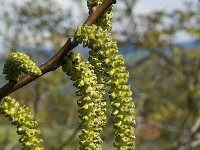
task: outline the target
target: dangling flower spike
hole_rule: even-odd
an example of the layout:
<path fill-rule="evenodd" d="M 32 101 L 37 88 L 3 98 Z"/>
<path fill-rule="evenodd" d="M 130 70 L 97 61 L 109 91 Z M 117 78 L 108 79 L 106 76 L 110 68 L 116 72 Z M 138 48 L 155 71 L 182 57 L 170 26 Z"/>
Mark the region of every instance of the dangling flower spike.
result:
<path fill-rule="evenodd" d="M 16 100 L 11 98 L 7 96 L 3 99 L 2 100 L 0 104 L 0 113 L 5 115 L 5 116 L 9 118 L 9 119 L 13 125 L 17 126 L 17 133 L 20 135 L 22 135 L 20 139 L 18 140 L 22 143 L 23 147 L 22 150 L 43 150 L 43 147 L 40 145 L 43 140 L 37 137 L 41 134 L 41 133 L 39 129 L 37 129 L 35 128 L 39 125 L 38 124 L 37 122 L 33 120 L 33 116 L 30 112 L 28 107 L 24 105 L 25 106 L 19 106 L 19 104 Z"/>
<path fill-rule="evenodd" d="M 68 57 L 65 58 L 63 66 L 63 70 L 67 75 L 71 76 L 71 80 L 75 81 L 74 86 L 78 88 L 77 95 L 82 97 L 77 101 L 79 107 L 80 107 L 79 111 L 80 115 L 79 114 L 80 122 L 80 127 L 82 132 L 80 136 L 80 150 L 100 150 L 101 148 L 102 140 L 100 136 L 100 134 L 102 131 L 106 123 L 106 118 L 105 114 L 106 108 L 106 103 L 104 99 L 104 95 L 105 93 L 103 84 L 98 84 L 97 78 L 94 72 L 93 67 L 88 61 L 81 61 L 80 58 L 80 53 L 76 54 L 70 53 Z"/>
<path fill-rule="evenodd" d="M 16 82 L 19 78 L 21 74 L 22 73 L 29 74 L 31 76 L 36 77 L 41 75 L 42 74 L 41 71 L 32 60 L 29 59 L 29 55 L 28 57 L 26 54 L 19 52 L 15 52 L 17 53 L 12 53 L 8 55 L 5 61 L 4 65 L 3 74 L 6 74 L 6 76 L 5 78 L 10 81 Z"/>

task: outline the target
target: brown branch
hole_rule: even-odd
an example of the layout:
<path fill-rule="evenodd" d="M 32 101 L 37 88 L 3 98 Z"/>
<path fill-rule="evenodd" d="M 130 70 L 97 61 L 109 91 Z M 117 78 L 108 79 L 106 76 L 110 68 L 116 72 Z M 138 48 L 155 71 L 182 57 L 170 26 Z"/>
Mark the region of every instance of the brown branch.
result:
<path fill-rule="evenodd" d="M 41 76 L 49 72 L 57 69 L 61 64 L 64 57 L 70 51 L 75 47 L 77 46 L 77 44 L 75 38 L 75 37 L 73 38 L 69 38 L 68 40 L 60 49 L 55 55 L 46 62 L 40 66 L 41 72 L 42 70 L 42 74 Z M 10 82 L 0 88 L 0 100 L 4 97 L 13 92 L 33 81 L 40 77 L 32 77 L 28 75 L 24 75 L 19 79 L 17 83 Z M 96 7 L 91 14 L 87 19 L 84 24 L 85 25 L 89 25 L 93 24 L 102 13 L 109 7 L 113 4 L 117 3 L 116 2 L 115 0 L 104 0 L 102 4 L 95 6 Z"/>

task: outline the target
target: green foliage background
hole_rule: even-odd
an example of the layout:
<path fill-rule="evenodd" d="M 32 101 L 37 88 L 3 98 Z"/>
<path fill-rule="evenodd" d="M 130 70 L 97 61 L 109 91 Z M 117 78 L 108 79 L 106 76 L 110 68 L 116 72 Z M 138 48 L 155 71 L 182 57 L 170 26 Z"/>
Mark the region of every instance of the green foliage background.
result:
<path fill-rule="evenodd" d="M 129 81 L 133 90 L 137 113 L 136 142 L 136 149 L 146 150 L 151 149 L 155 150 L 182 149 L 191 149 L 198 150 L 200 146 L 199 141 L 198 130 L 191 137 L 191 130 L 200 115 L 199 109 L 200 91 L 200 18 L 199 16 L 200 6 L 199 2 L 187 3 L 185 10 L 176 10 L 172 12 L 161 11 L 153 12 L 147 15 L 138 15 L 134 13 L 134 7 L 137 1 L 131 0 L 119 1 L 114 10 L 113 20 L 114 24 L 113 36 L 117 39 L 120 47 L 126 47 L 127 43 L 132 47 L 133 51 L 126 57 L 126 64 L 130 73 L 130 77 Z M 0 66 L 2 71 L 3 60 L 9 53 L 17 51 L 22 51 L 29 55 L 34 61 L 40 64 L 46 60 L 65 42 L 68 37 L 72 36 L 77 26 L 81 24 L 87 15 L 86 2 L 82 1 L 74 1 L 74 7 L 79 7 L 82 12 L 78 19 L 73 14 L 73 10 L 66 10 L 61 7 L 58 2 L 51 0 L 42 1 L 36 0 L 21 1 L 21 3 L 17 3 L 13 1 L 2 0 L 0 7 L 0 18 L 3 25 L 0 31 L 0 36 L 2 40 L 4 51 L 0 55 L 1 61 Z M 12 94 L 12 96 L 19 100 L 21 104 L 27 104 L 34 113 L 43 133 L 44 145 L 46 149 L 73 150 L 78 149 L 78 136 L 79 132 L 78 123 L 78 107 L 76 103 L 77 99 L 72 83 L 59 68 L 55 71 L 49 73 L 23 88 Z M 20 148 L 20 144 L 17 143 L 18 137 L 13 126 L 9 125 L 8 121 L 2 116 L 0 119 L 0 149 L 9 150 L 15 150 Z M 184 45 L 179 45 L 174 42 L 175 36 L 178 32 L 183 32 L 193 37 L 196 43 L 194 47 L 188 47 Z M 109 118 L 108 123 L 103 136 L 104 142 L 104 149 L 112 150 L 113 135 L 112 118 Z M 0 86 L 3 86 L 6 82 L 3 75 L 1 74 Z M 79 47 L 75 49 L 82 52 L 86 56 L 83 49 Z M 125 53 L 122 48 L 120 52 Z"/>

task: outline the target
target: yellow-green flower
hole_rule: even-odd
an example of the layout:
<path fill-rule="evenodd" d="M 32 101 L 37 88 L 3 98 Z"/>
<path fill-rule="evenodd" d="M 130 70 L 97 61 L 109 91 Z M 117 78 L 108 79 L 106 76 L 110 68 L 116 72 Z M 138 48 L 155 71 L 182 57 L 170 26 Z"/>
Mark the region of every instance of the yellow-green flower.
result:
<path fill-rule="evenodd" d="M 80 58 L 80 54 L 75 54 L 71 53 L 68 57 L 65 58 L 65 62 L 63 66 L 63 70 L 67 75 L 71 76 L 71 79 L 75 81 L 74 86 L 78 88 L 79 89 L 76 93 L 77 95 L 82 97 L 77 101 L 78 106 L 80 107 L 79 111 L 80 125 L 82 133 L 81 132 L 80 139 L 80 150 L 100 150 L 101 148 L 102 140 L 100 136 L 100 134 L 102 131 L 106 123 L 106 118 L 105 114 L 106 108 L 106 103 L 104 99 L 105 92 L 104 89 L 104 85 L 98 83 L 96 75 L 94 72 L 93 66 L 87 61 L 81 61 Z"/>
<path fill-rule="evenodd" d="M 41 134 L 41 133 L 39 129 L 36 129 L 37 125 L 38 126 L 37 122 L 33 120 L 33 116 L 30 112 L 28 107 L 24 105 L 25 106 L 19 106 L 19 104 L 16 100 L 11 98 L 7 96 L 3 99 L 2 100 L 0 104 L 0 113 L 6 115 L 4 116 L 8 117 L 12 124 L 17 126 L 17 133 L 22 137 L 18 140 L 22 143 L 23 147 L 22 149 L 25 150 L 41 150 L 45 149 L 41 146 L 41 143 L 43 140 L 37 137 Z"/>
<path fill-rule="evenodd" d="M 21 74 L 22 73 L 29 74 L 29 75 L 34 77 L 39 76 L 43 73 L 41 71 L 32 60 L 30 60 L 29 56 L 26 55 L 26 54 L 19 52 L 15 52 L 17 53 L 12 53 L 8 55 L 5 61 L 4 65 L 3 74 L 6 74 L 5 78 L 10 81 L 12 81 L 16 82 L 19 78 Z"/>
<path fill-rule="evenodd" d="M 114 145 L 117 149 L 130 150 L 135 149 L 134 141 L 135 137 L 134 131 L 135 121 L 135 110 L 134 112 L 135 107 L 132 100 L 132 93 L 128 84 L 128 78 L 129 76 L 125 66 L 124 65 L 124 61 L 122 56 L 117 54 L 117 44 L 113 41 L 111 37 L 107 32 L 107 31 L 96 25 L 90 26 L 84 26 L 77 29 L 76 35 L 79 43 L 83 43 L 83 45 L 88 47 L 91 49 L 90 54 L 89 60 L 95 68 L 95 70 L 99 70 L 104 77 L 107 81 L 106 83 L 110 88 L 109 93 L 110 103 L 113 108 L 112 115 L 115 116 L 115 121 L 114 125 L 115 129 L 115 141 Z"/>

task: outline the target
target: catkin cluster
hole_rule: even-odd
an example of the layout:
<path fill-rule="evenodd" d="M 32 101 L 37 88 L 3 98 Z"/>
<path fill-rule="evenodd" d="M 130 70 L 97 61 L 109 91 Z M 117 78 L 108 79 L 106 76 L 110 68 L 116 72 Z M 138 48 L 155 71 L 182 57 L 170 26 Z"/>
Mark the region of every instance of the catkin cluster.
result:
<path fill-rule="evenodd" d="M 6 74 L 5 79 L 11 81 L 16 82 L 19 78 L 21 74 L 22 73 L 29 74 L 29 75 L 34 77 L 39 76 L 42 74 L 41 71 L 32 60 L 30 60 L 29 56 L 26 55 L 26 54 L 19 52 L 15 52 L 17 53 L 12 53 L 9 55 L 7 57 L 4 64 L 3 74 Z"/>
<path fill-rule="evenodd" d="M 20 135 L 22 135 L 20 139 L 18 140 L 22 143 L 23 147 L 22 149 L 25 150 L 43 150 L 43 146 L 42 148 L 40 145 L 43 140 L 37 137 L 37 136 L 41 134 L 39 129 L 35 129 L 38 125 L 36 121 L 33 120 L 33 116 L 30 112 L 28 107 L 24 105 L 25 106 L 19 106 L 19 104 L 16 100 L 11 98 L 7 96 L 3 99 L 2 100 L 0 106 L 0 113 L 6 115 L 4 116 L 8 117 L 12 124 L 17 126 L 17 133 Z"/>
<path fill-rule="evenodd" d="M 94 24 L 98 26 L 102 27 L 102 29 L 107 30 L 111 30 L 112 28 L 112 12 L 111 14 L 112 8 L 114 6 L 109 6 L 111 7 L 107 8 L 107 10 L 103 13 L 101 15 L 96 21 Z M 87 5 L 89 10 L 89 14 L 91 14 L 94 7 L 95 6 L 100 4 L 104 1 L 102 0 L 87 0 Z"/>
<path fill-rule="evenodd" d="M 134 142 L 135 136 L 134 132 L 135 120 L 135 107 L 132 100 L 132 93 L 128 84 L 128 79 L 129 75 L 124 64 L 123 56 L 117 54 L 117 44 L 112 39 L 109 32 L 112 27 L 111 21 L 112 17 L 111 11 L 113 6 L 110 6 L 96 21 L 92 26 L 83 26 L 77 28 L 75 39 L 78 43 L 82 43 L 84 47 L 90 48 L 88 61 L 81 61 L 80 54 L 69 53 L 64 59 L 62 66 L 64 72 L 69 76 L 71 76 L 71 80 L 75 81 L 73 85 L 79 90 L 75 93 L 81 98 L 76 102 L 80 108 L 79 110 L 80 126 L 82 132 L 80 136 L 80 150 L 101 150 L 102 139 L 100 135 L 106 123 L 106 103 L 105 98 L 107 87 L 109 87 L 108 91 L 109 95 L 110 103 L 113 109 L 111 114 L 116 117 L 114 122 L 115 134 L 115 141 L 114 146 L 120 150 L 134 150 L 135 148 Z M 40 150 L 44 148 L 38 145 L 43 141 L 37 137 L 40 133 L 39 129 L 35 129 L 37 122 L 33 121 L 33 117 L 30 113 L 28 107 L 24 106 L 20 107 L 18 103 L 13 99 L 7 97 L 2 100 L 0 108 L 0 112 L 9 118 L 13 124 L 17 126 L 17 133 L 21 135 L 20 141 L 23 145 L 23 150 Z M 6 79 L 16 82 L 22 73 L 28 74 L 35 77 L 41 75 L 41 71 L 32 60 L 30 60 L 28 56 L 22 53 L 18 52 L 17 53 L 13 53 L 8 56 L 5 61 L 3 73 L 6 74 Z M 91 14 L 96 5 L 101 4 L 103 0 L 87 0 L 87 5 L 89 10 L 89 14 Z"/>
<path fill-rule="evenodd" d="M 80 127 L 82 132 L 80 136 L 80 150 L 100 150 L 101 148 L 102 141 L 100 135 L 101 132 L 106 123 L 106 118 L 105 114 L 106 108 L 106 103 L 104 100 L 104 93 L 105 95 L 104 85 L 98 83 L 97 78 L 94 72 L 93 67 L 88 61 L 81 61 L 80 58 L 80 54 L 74 54 L 72 53 L 67 56 L 64 61 L 63 70 L 66 74 L 70 76 L 73 81 L 75 81 L 74 86 L 78 88 L 77 95 L 82 97 L 77 101 L 79 107 L 80 107 L 79 111 L 80 115 L 79 114 L 80 120 Z"/>
<path fill-rule="evenodd" d="M 117 47 L 116 42 L 113 41 L 109 34 L 105 30 L 100 27 L 95 26 L 95 25 L 90 26 L 83 26 L 78 28 L 76 34 L 77 38 L 77 42 L 84 44 L 82 45 L 88 47 L 92 50 L 88 53 L 90 54 L 89 61 L 94 65 L 96 69 L 101 71 L 101 74 L 105 76 L 106 82 L 108 86 L 110 86 L 109 94 L 110 102 L 113 108 L 112 115 L 116 117 L 114 127 L 115 129 L 115 141 L 114 146 L 121 150 L 131 150 L 135 149 L 134 141 L 135 137 L 134 133 L 135 117 L 134 119 L 135 114 L 134 107 L 135 109 L 132 99 L 132 93 L 128 84 L 128 79 L 129 75 L 124 65 L 124 61 L 122 56 L 117 54 Z"/>

